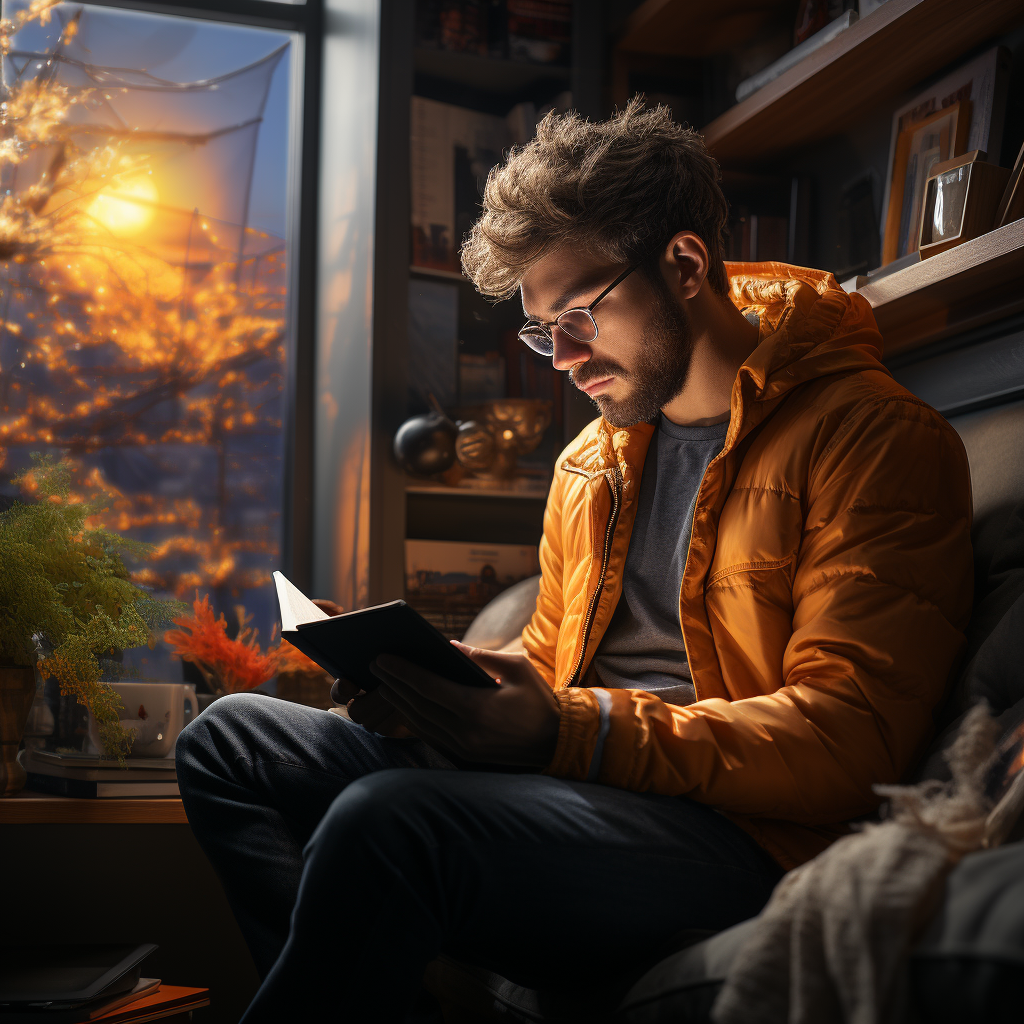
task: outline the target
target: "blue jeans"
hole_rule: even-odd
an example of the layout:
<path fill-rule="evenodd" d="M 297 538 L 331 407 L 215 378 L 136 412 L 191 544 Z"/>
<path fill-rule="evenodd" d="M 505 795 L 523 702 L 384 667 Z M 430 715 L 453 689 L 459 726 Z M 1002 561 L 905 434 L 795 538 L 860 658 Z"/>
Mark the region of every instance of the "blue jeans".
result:
<path fill-rule="evenodd" d="M 759 912 L 783 872 L 739 827 L 704 805 L 687 800 L 553 778 L 530 771 L 465 770 L 417 739 L 386 739 L 338 715 L 262 696 L 236 694 L 216 701 L 181 733 L 176 750 L 179 784 L 191 827 L 220 877 L 263 982 L 242 1024 L 276 1024 L 289 1019 L 328 1021 L 402 1021 L 417 999 L 424 967 L 440 953 L 493 970 L 524 986 L 569 988 L 601 984 L 651 965 L 682 930 L 718 931 Z"/>

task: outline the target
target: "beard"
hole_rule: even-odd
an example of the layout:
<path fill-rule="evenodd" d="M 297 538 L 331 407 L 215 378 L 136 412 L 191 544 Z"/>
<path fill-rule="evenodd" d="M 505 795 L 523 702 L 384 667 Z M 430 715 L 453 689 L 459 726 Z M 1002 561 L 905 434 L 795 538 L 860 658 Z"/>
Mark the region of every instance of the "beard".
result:
<path fill-rule="evenodd" d="M 578 388 L 607 376 L 614 376 L 629 387 L 628 394 L 617 402 L 605 393 L 591 398 L 610 425 L 619 428 L 655 419 L 661 409 L 681 393 L 688 377 L 693 350 L 692 326 L 686 312 L 669 293 L 663 281 L 659 279 L 654 282 L 656 298 L 655 308 L 643 332 L 638 350 L 637 366 L 629 369 L 611 359 L 591 359 L 577 369 L 570 370 L 570 378 Z"/>

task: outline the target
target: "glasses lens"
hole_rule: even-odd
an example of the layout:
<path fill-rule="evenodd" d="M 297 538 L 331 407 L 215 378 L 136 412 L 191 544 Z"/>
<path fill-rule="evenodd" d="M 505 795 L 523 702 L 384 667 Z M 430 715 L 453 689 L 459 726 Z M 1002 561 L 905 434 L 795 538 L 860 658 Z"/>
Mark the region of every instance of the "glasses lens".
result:
<path fill-rule="evenodd" d="M 533 324 L 523 326 L 519 333 L 519 338 L 534 351 L 543 356 L 551 356 L 553 352 L 553 340 L 548 328 Z"/>
<path fill-rule="evenodd" d="M 557 318 L 556 323 L 560 330 L 579 342 L 590 343 L 596 340 L 598 334 L 597 325 L 590 313 L 584 309 L 571 309 L 564 312 Z"/>

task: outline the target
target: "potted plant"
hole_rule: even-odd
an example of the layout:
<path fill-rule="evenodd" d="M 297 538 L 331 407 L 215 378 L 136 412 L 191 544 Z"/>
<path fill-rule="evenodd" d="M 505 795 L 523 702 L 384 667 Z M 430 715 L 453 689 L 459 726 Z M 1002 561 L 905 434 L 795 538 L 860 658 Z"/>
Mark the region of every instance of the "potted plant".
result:
<path fill-rule="evenodd" d="M 174 618 L 172 623 L 179 628 L 165 632 L 164 638 L 173 655 L 196 666 L 214 696 L 254 690 L 277 675 L 280 683 L 283 675 L 290 681 L 294 677 L 312 677 L 319 681 L 326 694 L 332 682 L 322 669 L 284 639 L 263 652 L 257 640 L 258 632 L 249 626 L 251 618 L 240 604 L 235 607 L 239 625 L 237 636 L 228 636 L 228 625 L 223 613 L 216 617 L 207 595 L 200 598 L 197 591 L 192 614 Z"/>
<path fill-rule="evenodd" d="M 35 687 L 35 672 L 58 681 L 62 695 L 73 694 L 97 720 L 105 754 L 123 762 L 132 742 L 132 731 L 123 729 L 119 722 L 120 698 L 102 679 L 100 657 L 154 642 L 152 630 L 170 618 L 180 605 L 155 599 L 132 582 L 124 557 L 144 555 L 149 547 L 106 530 L 89 528 L 89 517 L 102 509 L 90 502 L 78 500 L 70 494 L 70 465 L 33 453 L 34 467 L 15 481 L 36 499 L 28 503 L 17 501 L 0 513 L 0 727 L 3 743 L 0 767 L 0 790 L 5 796 L 20 789 L 25 777 L 15 759 Z"/>

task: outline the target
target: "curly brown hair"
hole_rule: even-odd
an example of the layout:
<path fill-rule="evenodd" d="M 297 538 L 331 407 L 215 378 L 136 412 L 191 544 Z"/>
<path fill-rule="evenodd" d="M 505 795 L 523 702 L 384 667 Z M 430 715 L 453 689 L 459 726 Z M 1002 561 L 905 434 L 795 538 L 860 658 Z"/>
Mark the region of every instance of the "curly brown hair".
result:
<path fill-rule="evenodd" d="M 706 243 L 710 261 L 707 279 L 715 293 L 726 294 L 723 233 L 729 207 L 720 187 L 720 169 L 698 133 L 673 121 L 669 107 L 660 105 L 649 108 L 637 96 L 610 120 L 593 123 L 574 113 L 550 113 L 539 123 L 534 140 L 511 150 L 504 162 L 491 169 L 483 195 L 483 212 L 461 248 L 462 269 L 482 294 L 503 299 L 515 293 L 528 269 L 550 249 L 569 242 L 615 263 L 637 262 L 664 245 L 680 230 L 691 229 Z"/>

